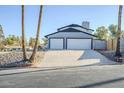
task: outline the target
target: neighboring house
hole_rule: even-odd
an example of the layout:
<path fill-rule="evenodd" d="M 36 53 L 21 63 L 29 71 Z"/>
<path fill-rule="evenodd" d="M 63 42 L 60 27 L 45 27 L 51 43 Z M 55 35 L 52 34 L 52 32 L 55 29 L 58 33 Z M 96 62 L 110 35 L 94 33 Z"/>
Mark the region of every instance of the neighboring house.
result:
<path fill-rule="evenodd" d="M 94 49 L 95 46 L 96 48 L 96 42 L 94 45 L 94 39 L 95 41 L 97 37 L 91 33 L 95 30 L 90 29 L 89 26 L 89 22 L 86 21 L 82 23 L 82 26 L 75 24 L 68 25 L 60 28 L 59 27 L 58 31 L 47 35 L 44 37 L 48 38 L 48 48 L 51 49 L 80 49 L 78 50 L 83 49 Z M 99 43 L 101 44 L 101 42 L 104 43 L 102 42 L 104 41 L 99 40 L 102 41 Z M 106 46 L 104 45 L 105 47 L 103 48 L 106 48 Z M 103 45 L 100 46 L 103 47 Z"/>

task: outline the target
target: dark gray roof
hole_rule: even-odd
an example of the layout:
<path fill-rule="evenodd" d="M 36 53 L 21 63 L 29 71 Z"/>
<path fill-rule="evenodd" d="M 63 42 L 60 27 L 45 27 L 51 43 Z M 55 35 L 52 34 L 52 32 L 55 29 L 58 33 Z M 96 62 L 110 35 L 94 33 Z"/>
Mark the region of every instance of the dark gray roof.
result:
<path fill-rule="evenodd" d="M 45 37 L 47 37 L 54 34 L 61 32 L 81 32 L 92 36 L 97 37 L 95 35 L 85 32 L 72 28 L 67 28 L 69 29 L 60 30 L 56 32 L 46 35 Z"/>
<path fill-rule="evenodd" d="M 89 29 L 79 25 L 75 24 L 70 24 L 72 25 L 63 26 L 65 27 L 58 28 L 58 32 L 59 31 L 64 28 L 69 27 L 78 27 L 88 30 L 95 31 L 93 29 Z"/>

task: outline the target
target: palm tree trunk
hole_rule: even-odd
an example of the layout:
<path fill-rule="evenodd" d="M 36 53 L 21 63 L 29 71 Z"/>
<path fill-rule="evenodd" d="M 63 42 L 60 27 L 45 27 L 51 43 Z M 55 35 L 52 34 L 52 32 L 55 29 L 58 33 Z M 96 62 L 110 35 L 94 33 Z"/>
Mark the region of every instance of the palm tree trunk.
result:
<path fill-rule="evenodd" d="M 120 50 L 120 41 L 121 31 L 121 27 L 122 15 L 122 10 L 123 6 L 121 5 L 119 6 L 118 19 L 118 32 L 117 43 L 115 56 L 117 57 L 121 57 L 122 56 Z"/>
<path fill-rule="evenodd" d="M 43 6 L 41 5 L 40 7 L 40 11 L 39 16 L 38 25 L 36 37 L 35 43 L 34 47 L 33 52 L 29 60 L 30 62 L 34 62 L 35 54 L 36 56 L 38 42 L 40 33 L 40 28 L 42 16 L 42 10 Z"/>
<path fill-rule="evenodd" d="M 23 55 L 23 59 L 26 60 L 27 59 L 26 55 L 26 51 L 25 44 L 26 46 L 25 42 L 25 38 L 24 25 L 24 5 L 22 5 L 22 47 Z"/>
<path fill-rule="evenodd" d="M 114 50 L 113 45 L 113 38 L 111 39 L 112 41 L 112 52 Z"/>

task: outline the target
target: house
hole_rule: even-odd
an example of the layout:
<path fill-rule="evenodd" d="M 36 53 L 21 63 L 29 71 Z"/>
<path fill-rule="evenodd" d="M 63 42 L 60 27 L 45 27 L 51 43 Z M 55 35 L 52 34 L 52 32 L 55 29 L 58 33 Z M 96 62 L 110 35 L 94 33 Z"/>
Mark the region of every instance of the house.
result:
<path fill-rule="evenodd" d="M 96 41 L 94 41 L 95 40 L 98 38 L 96 36 L 92 34 L 94 30 L 89 28 L 89 24 L 90 26 L 89 22 L 85 21 L 83 23 L 82 21 L 82 26 L 75 24 L 68 25 L 60 28 L 59 27 L 58 31 L 47 35 L 44 37 L 48 38 L 48 48 L 51 49 L 61 49 L 72 50 L 72 49 L 76 50 L 79 49 L 77 50 L 86 49 L 94 49 L 96 46 Z M 103 39 L 102 41 L 100 40 L 100 42 L 98 42 L 99 40 L 97 40 L 97 42 L 100 43 L 100 44 L 105 43 L 105 41 L 103 42 Z M 104 45 L 100 45 L 100 47 L 105 47 L 103 48 L 107 47 Z"/>

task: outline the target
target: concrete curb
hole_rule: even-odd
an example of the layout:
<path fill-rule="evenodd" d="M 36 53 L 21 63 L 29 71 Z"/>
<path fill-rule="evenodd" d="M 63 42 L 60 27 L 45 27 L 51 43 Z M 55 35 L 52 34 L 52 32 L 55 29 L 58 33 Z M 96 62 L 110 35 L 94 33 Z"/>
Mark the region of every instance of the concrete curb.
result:
<path fill-rule="evenodd" d="M 58 67 L 34 67 L 20 68 L 16 67 L 18 68 L 12 68 L 8 69 L 10 68 L 5 68 L 1 70 L 0 71 L 0 76 L 12 75 L 17 74 L 21 74 L 34 72 L 45 71 L 52 71 L 65 69 L 69 69 L 73 68 L 71 69 L 76 68 L 85 68 L 89 67 L 87 68 L 92 67 L 98 67 L 109 66 L 113 66 L 111 65 L 86 65 L 82 66 L 70 66 L 60 67 L 62 66 Z M 114 66 L 119 66 L 120 64 L 117 65 L 117 64 Z"/>
<path fill-rule="evenodd" d="M 4 69 L 1 68 L 0 72 L 0 76 L 11 75 L 16 74 L 20 74 L 33 72 L 44 71 L 48 71 L 59 70 L 63 69 L 76 68 L 81 67 L 85 68 L 83 67 L 96 66 L 94 65 L 85 65 L 81 66 L 65 66 L 51 67 L 28 67 L 24 68 L 26 67 L 20 68 L 21 67 L 9 68 L 2 68 Z"/>

